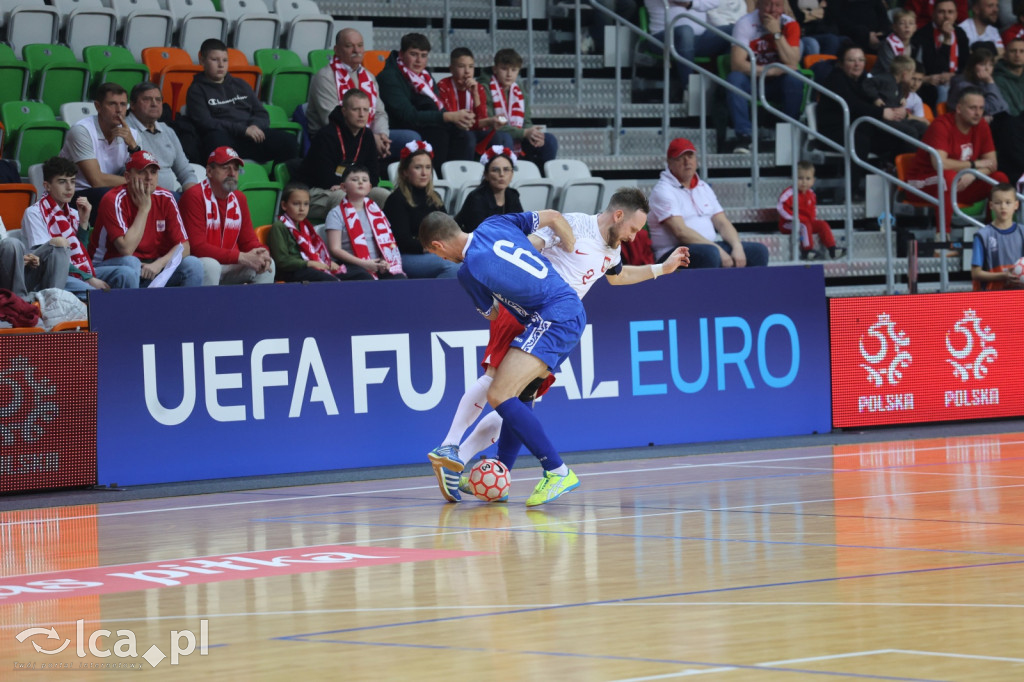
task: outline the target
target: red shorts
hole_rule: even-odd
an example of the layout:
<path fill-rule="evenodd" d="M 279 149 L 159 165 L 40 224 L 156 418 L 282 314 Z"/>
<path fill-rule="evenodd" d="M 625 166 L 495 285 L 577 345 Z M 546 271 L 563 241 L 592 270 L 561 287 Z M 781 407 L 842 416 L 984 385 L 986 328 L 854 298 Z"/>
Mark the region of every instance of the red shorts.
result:
<path fill-rule="evenodd" d="M 481 364 L 485 371 L 489 366 L 496 368 L 500 365 L 512 342 L 526 328 L 504 307 L 500 305 L 498 317 L 490 323 L 490 333 L 489 342 L 486 348 L 484 358 Z M 554 382 L 554 374 L 549 374 L 546 378 L 537 392 L 537 397 L 543 396 Z"/>

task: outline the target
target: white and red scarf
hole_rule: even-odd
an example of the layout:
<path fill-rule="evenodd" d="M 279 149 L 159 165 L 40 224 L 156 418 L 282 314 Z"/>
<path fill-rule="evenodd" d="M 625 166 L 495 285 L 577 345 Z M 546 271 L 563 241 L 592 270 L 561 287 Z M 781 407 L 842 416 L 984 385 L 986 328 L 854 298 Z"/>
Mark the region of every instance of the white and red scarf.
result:
<path fill-rule="evenodd" d="M 367 197 L 364 201 L 364 209 L 371 223 L 373 237 L 382 256 L 388 262 L 389 270 L 392 274 L 404 274 L 402 268 L 401 257 L 388 221 L 377 205 Z M 340 205 L 342 216 L 349 238 L 353 254 L 358 258 L 368 261 L 370 254 L 367 245 L 367 238 L 366 231 L 358 217 L 357 211 L 349 200 L 345 199 Z M 377 273 L 371 272 L 372 277 L 377 280 Z"/>
<path fill-rule="evenodd" d="M 504 114 L 508 120 L 508 125 L 518 128 L 524 127 L 525 118 L 524 99 L 522 91 L 516 83 L 511 84 L 507 101 L 496 78 L 492 76 L 490 83 L 490 92 L 495 114 Z"/>
<path fill-rule="evenodd" d="M 958 53 L 955 26 L 949 46 L 949 72 L 954 73 L 957 71 L 958 63 Z M 936 51 L 940 49 L 944 43 L 944 35 L 940 28 L 933 26 Z"/>
<path fill-rule="evenodd" d="M 51 195 L 47 194 L 39 202 L 39 208 L 49 233 L 53 237 L 62 237 L 68 241 L 70 248 L 71 263 L 80 270 L 95 276 L 94 267 L 77 236 L 79 224 L 78 214 L 71 212 L 70 208 L 62 210 L 58 203 Z"/>
<path fill-rule="evenodd" d="M 228 195 L 225 213 L 222 221 L 217 200 L 213 195 L 209 179 L 204 179 L 201 184 L 204 199 L 206 215 L 206 229 L 207 243 L 230 249 L 236 244 L 241 230 L 242 220 L 240 205 L 235 192 Z"/>
<path fill-rule="evenodd" d="M 894 33 L 890 33 L 886 38 L 886 40 L 893 52 L 894 56 L 899 56 L 904 54 L 906 48 L 902 40 Z"/>
<path fill-rule="evenodd" d="M 401 57 L 396 57 L 396 63 L 406 79 L 417 93 L 427 96 L 432 100 L 440 111 L 444 111 L 444 107 L 434 90 L 435 85 L 432 77 L 426 69 L 418 74 L 412 72 L 404 63 Z"/>
<path fill-rule="evenodd" d="M 288 215 L 282 214 L 279 218 L 299 246 L 300 254 L 304 261 L 316 261 L 330 266 L 332 261 L 326 245 L 308 220 L 304 220 L 297 225 Z M 344 265 L 339 268 L 330 270 L 332 274 L 346 271 Z"/>
<path fill-rule="evenodd" d="M 379 96 L 376 83 L 367 69 L 361 67 L 357 72 L 357 83 L 353 82 L 352 75 L 345 64 L 335 56 L 331 58 L 329 64 L 334 73 L 338 92 L 338 101 L 341 102 L 346 92 L 356 87 L 366 93 L 370 101 L 370 110 L 367 123 L 372 125 L 375 115 L 375 109 Z"/>

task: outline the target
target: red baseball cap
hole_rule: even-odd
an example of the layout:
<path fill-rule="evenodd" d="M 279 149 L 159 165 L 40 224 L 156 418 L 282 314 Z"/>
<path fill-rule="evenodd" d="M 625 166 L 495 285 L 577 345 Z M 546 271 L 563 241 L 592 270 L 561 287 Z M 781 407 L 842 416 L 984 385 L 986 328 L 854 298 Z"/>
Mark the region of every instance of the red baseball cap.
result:
<path fill-rule="evenodd" d="M 126 170 L 141 170 L 150 166 L 155 166 L 159 169 L 160 165 L 155 156 L 148 151 L 144 150 L 140 150 L 131 154 L 125 165 Z"/>
<path fill-rule="evenodd" d="M 232 162 L 237 162 L 240 166 L 244 166 L 244 162 L 235 150 L 228 146 L 220 146 L 212 151 L 208 158 L 208 163 L 225 164 Z"/>
<path fill-rule="evenodd" d="M 685 153 L 696 153 L 695 147 L 690 140 L 683 138 L 675 138 L 670 144 L 668 148 L 667 155 L 668 158 L 676 158 Z"/>

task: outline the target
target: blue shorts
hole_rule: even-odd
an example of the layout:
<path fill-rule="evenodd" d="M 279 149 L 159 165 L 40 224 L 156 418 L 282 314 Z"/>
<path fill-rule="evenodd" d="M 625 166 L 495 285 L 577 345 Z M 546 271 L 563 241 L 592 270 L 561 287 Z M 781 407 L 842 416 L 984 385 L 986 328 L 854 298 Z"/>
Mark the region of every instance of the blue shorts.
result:
<path fill-rule="evenodd" d="M 586 315 L 581 306 L 579 316 L 565 321 L 551 321 L 543 319 L 539 313 L 535 313 L 525 327 L 522 333 L 511 342 L 510 347 L 518 348 L 544 361 L 552 372 L 556 370 L 574 348 L 578 345 L 586 324 Z"/>

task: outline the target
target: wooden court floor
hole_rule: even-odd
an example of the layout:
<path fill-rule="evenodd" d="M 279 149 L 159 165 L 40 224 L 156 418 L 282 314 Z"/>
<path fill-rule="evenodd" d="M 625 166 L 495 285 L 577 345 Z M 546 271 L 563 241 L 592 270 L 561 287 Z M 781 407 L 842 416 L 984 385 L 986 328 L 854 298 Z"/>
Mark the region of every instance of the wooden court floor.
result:
<path fill-rule="evenodd" d="M 522 504 L 540 469 L 517 469 L 510 504 L 443 503 L 426 466 L 421 477 L 12 512 L 0 514 L 0 680 L 146 678 L 201 680 L 666 680 L 699 677 L 721 682 L 792 680 L 1024 681 L 1024 433 L 858 445 L 827 446 L 578 465 L 581 489 L 531 512 Z M 155 668 L 142 654 L 160 653 Z"/>

